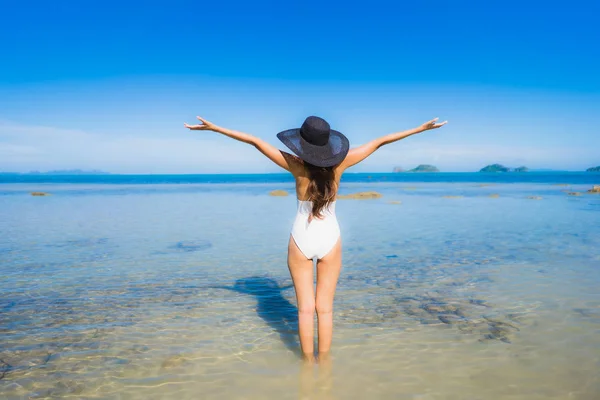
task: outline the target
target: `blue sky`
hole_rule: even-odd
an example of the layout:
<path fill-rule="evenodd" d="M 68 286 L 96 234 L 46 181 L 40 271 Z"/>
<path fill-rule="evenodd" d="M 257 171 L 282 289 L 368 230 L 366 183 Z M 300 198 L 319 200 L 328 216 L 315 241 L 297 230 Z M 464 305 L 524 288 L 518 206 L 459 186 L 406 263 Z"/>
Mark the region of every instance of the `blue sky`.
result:
<path fill-rule="evenodd" d="M 384 2 L 201 2 L 81 2 L 12 2 L 4 6 L 0 21 L 1 60 L 0 65 L 0 171 L 18 171 L 80 168 L 132 173 L 278 172 L 277 168 L 249 146 L 206 132 L 188 132 L 181 127 L 199 114 L 220 125 L 250 132 L 282 148 L 274 136 L 279 130 L 299 126 L 307 115 L 321 115 L 357 145 L 383 134 L 413 127 L 435 116 L 451 121 L 447 126 L 386 147 L 353 170 L 358 171 L 389 171 L 397 165 L 409 168 L 421 163 L 432 163 L 447 171 L 471 171 L 493 162 L 542 168 L 577 170 L 600 164 L 600 138 L 594 118 L 600 115 L 600 58 L 597 2 L 509 2 L 458 1 Z"/>

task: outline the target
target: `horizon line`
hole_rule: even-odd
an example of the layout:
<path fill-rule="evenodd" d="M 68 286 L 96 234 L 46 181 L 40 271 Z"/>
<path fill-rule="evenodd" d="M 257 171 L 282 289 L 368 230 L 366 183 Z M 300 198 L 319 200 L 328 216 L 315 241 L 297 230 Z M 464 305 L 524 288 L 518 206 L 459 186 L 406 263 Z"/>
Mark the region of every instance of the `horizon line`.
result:
<path fill-rule="evenodd" d="M 0 175 L 34 175 L 87 176 L 110 175 L 114 176 L 125 175 L 285 175 L 290 172 L 266 172 L 246 173 L 242 172 L 238 173 L 234 172 L 196 173 L 155 173 L 147 172 L 125 173 L 99 172 L 94 173 L 93 171 L 88 172 L 74 173 L 50 172 L 22 172 L 0 171 Z M 576 170 L 548 169 L 534 169 L 526 171 L 482 171 L 478 170 L 474 171 L 440 171 L 432 172 L 424 171 L 378 172 L 374 171 L 370 172 L 357 172 L 347 171 L 343 174 L 360 174 L 364 175 L 375 174 L 387 174 L 391 175 L 408 174 L 414 175 L 427 174 L 462 173 L 467 174 L 471 173 L 494 174 L 516 174 L 539 173 L 549 173 L 566 172 L 575 173 L 579 172 L 586 173 L 592 173 L 598 171 Z"/>

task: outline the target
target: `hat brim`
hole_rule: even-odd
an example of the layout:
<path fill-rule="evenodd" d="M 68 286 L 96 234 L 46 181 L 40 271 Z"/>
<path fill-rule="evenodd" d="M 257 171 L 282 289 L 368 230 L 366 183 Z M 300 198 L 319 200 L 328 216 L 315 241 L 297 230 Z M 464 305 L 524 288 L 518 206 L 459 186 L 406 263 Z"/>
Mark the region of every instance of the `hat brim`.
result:
<path fill-rule="evenodd" d="M 277 134 L 278 139 L 295 154 L 303 160 L 313 165 L 321 167 L 331 167 L 340 164 L 345 158 L 349 150 L 349 141 L 345 135 L 335 130 L 331 130 L 328 143 L 322 146 L 315 145 L 308 142 L 300 136 L 300 128 L 296 128 L 283 131 Z"/>

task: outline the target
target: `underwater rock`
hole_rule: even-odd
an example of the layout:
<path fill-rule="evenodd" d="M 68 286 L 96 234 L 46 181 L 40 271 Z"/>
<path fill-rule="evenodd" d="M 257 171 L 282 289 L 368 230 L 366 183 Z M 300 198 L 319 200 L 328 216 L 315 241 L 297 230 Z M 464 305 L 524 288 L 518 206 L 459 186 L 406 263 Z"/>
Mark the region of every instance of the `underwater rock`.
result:
<path fill-rule="evenodd" d="M 205 250 L 212 247 L 212 244 L 208 241 L 201 240 L 197 241 L 181 241 L 172 246 L 168 248 L 172 249 L 185 252 L 190 252 L 202 250 Z"/>
<path fill-rule="evenodd" d="M 462 198 L 465 196 L 457 195 L 446 195 L 441 197 L 446 198 L 453 199 L 456 198 Z"/>
<path fill-rule="evenodd" d="M 0 380 L 4 378 L 8 372 L 12 369 L 12 366 L 4 361 L 5 360 L 0 359 Z"/>
<path fill-rule="evenodd" d="M 426 311 L 431 314 L 451 314 L 458 315 L 462 314 L 459 309 L 455 306 L 451 304 L 443 303 L 432 303 L 428 304 L 425 304 L 421 307 Z"/>
<path fill-rule="evenodd" d="M 167 369 L 177 367 L 183 364 L 186 360 L 183 356 L 179 355 L 174 355 L 169 357 L 162 362 L 161 367 L 163 369 Z"/>
<path fill-rule="evenodd" d="M 540 196 L 528 196 L 527 199 L 537 200 L 541 200 L 543 198 Z"/>
<path fill-rule="evenodd" d="M 51 193 L 43 192 L 31 192 L 30 194 L 33 196 L 49 196 L 50 194 Z"/>
<path fill-rule="evenodd" d="M 495 193 L 491 194 L 489 194 L 488 197 L 493 198 L 499 198 L 500 196 L 499 194 Z"/>
<path fill-rule="evenodd" d="M 600 193 L 600 185 L 594 185 L 591 189 L 586 192 L 590 193 Z"/>
<path fill-rule="evenodd" d="M 501 321 L 496 319 L 488 318 L 490 317 L 483 316 L 483 318 L 487 321 L 489 325 L 493 326 L 502 327 L 507 328 L 505 329 L 511 328 L 515 330 L 520 331 L 520 329 L 516 326 L 510 323 Z"/>
<path fill-rule="evenodd" d="M 81 383 L 74 380 L 64 379 L 66 380 L 60 380 L 56 382 L 55 387 L 51 391 L 52 396 L 61 397 L 67 394 L 78 394 L 82 393 L 85 389 L 85 384 Z"/>
<path fill-rule="evenodd" d="M 503 320 L 480 315 L 482 306 L 491 311 L 491 307 L 485 300 L 473 298 L 466 299 L 453 297 L 449 298 L 442 294 L 441 296 L 435 295 L 420 296 L 420 295 L 396 297 L 395 300 L 404 314 L 418 320 L 421 324 L 442 326 L 443 323 L 463 333 L 477 336 L 479 341 L 496 340 L 511 344 L 512 336 L 520 329 L 513 323 L 519 323 L 524 314 L 519 314 L 518 319 L 512 315 L 506 315 L 507 319 Z"/>
<path fill-rule="evenodd" d="M 586 318 L 591 318 L 596 320 L 600 323 L 600 310 L 585 308 L 574 308 L 573 311 L 577 313 Z"/>
<path fill-rule="evenodd" d="M 583 194 L 580 192 L 568 192 L 567 194 L 570 196 L 580 196 Z"/>
<path fill-rule="evenodd" d="M 388 204 L 401 204 L 401 201 L 389 201 Z"/>
<path fill-rule="evenodd" d="M 457 315 L 451 315 L 439 315 L 438 318 L 440 321 L 446 324 L 456 324 L 464 321 L 466 320 L 462 317 Z"/>
<path fill-rule="evenodd" d="M 52 247 L 92 247 L 96 246 L 105 245 L 109 243 L 108 238 L 84 238 L 78 239 L 69 240 L 62 242 L 48 244 L 45 246 Z"/>
<path fill-rule="evenodd" d="M 359 192 L 351 194 L 343 195 L 338 195 L 337 198 L 340 199 L 375 199 L 380 198 L 383 196 L 381 193 L 373 191 L 368 191 L 364 192 Z"/>
<path fill-rule="evenodd" d="M 469 298 L 469 303 L 473 305 L 485 307 L 492 307 L 488 305 L 485 300 L 479 299 L 475 299 L 471 298 L 470 300 Z"/>
<path fill-rule="evenodd" d="M 283 190 L 274 190 L 269 193 L 270 196 L 287 196 L 290 194 L 287 191 Z"/>

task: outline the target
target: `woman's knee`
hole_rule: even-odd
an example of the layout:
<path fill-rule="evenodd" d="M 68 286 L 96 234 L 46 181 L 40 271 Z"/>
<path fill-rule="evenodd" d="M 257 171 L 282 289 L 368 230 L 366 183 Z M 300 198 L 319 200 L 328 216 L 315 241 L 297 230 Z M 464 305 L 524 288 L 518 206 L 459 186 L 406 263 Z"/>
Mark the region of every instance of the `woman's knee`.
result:
<path fill-rule="evenodd" d="M 316 304 L 316 309 L 317 315 L 321 315 L 330 314 L 333 312 L 333 302 L 329 301 L 324 301 L 317 299 Z"/>
<path fill-rule="evenodd" d="M 303 302 L 298 305 L 298 313 L 301 315 L 314 315 L 315 311 L 315 302 L 313 301 L 305 301 L 307 302 Z"/>

